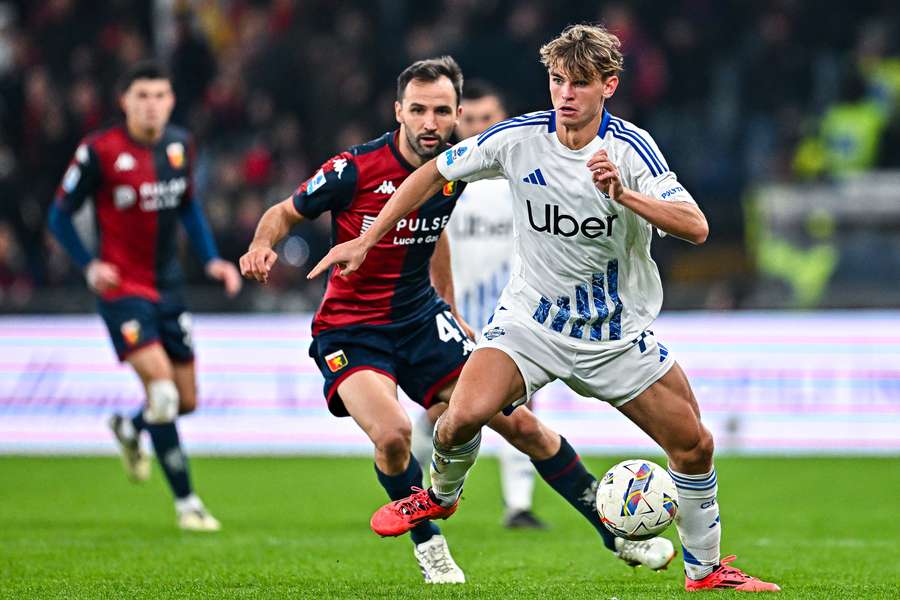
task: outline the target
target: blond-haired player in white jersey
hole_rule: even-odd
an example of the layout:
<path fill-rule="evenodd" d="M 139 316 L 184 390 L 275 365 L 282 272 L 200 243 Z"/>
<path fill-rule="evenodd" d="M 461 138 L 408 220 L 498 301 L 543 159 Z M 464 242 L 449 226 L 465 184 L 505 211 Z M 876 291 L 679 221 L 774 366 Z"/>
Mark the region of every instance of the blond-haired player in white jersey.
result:
<path fill-rule="evenodd" d="M 459 198 L 445 233 L 448 238 L 453 277 L 452 281 L 457 308 L 466 322 L 478 326 L 486 324 L 493 315 L 501 291 L 509 280 L 513 251 L 513 216 L 512 197 L 506 178 L 499 177 L 478 181 L 468 186 Z M 499 449 L 501 490 L 505 509 L 504 526 L 515 529 L 540 529 L 546 527 L 532 511 L 535 473 L 528 456 L 505 442 Z M 500 92 L 487 82 L 475 80 L 465 82 L 462 101 L 462 113 L 455 131 L 462 140 L 474 136 L 508 117 L 505 101 Z M 446 408 L 446 403 L 437 403 L 425 411 L 413 422 L 412 450 L 420 464 L 431 464 L 433 425 Z"/>
<path fill-rule="evenodd" d="M 481 427 L 507 406 L 521 402 L 548 382 L 559 378 L 577 392 L 610 403 L 657 442 L 667 454 L 671 474 L 680 492 L 676 525 L 683 548 L 686 590 L 779 591 L 779 586 L 757 579 L 730 565 L 734 557 L 720 558 L 720 526 L 712 436 L 701 422 L 699 408 L 684 373 L 649 329 L 661 306 L 662 294 L 658 271 L 648 252 L 654 228 L 693 243 L 703 243 L 709 233 L 706 219 L 690 195 L 677 180 L 647 132 L 609 114 L 603 106 L 617 88 L 622 62 L 618 39 L 600 26 L 575 25 L 541 48 L 541 60 L 547 68 L 554 110 L 524 115 L 491 128 L 478 137 L 464 140 L 411 175 L 391 199 L 365 235 L 334 248 L 309 276 L 337 263 L 346 274 L 358 268 L 369 250 L 395 223 L 448 181 L 477 179 L 504 174 L 513 186 L 518 261 L 495 316 L 461 374 L 447 410 L 435 427 L 431 488 L 382 507 L 372 516 L 372 528 L 383 535 L 398 535 L 424 519 L 446 518 L 455 512 L 465 477 L 477 455 Z M 575 450 L 530 413 L 518 416 L 509 414 L 517 428 L 534 427 L 532 443 L 524 444 L 540 473 L 542 463 L 559 469 L 556 479 L 565 479 L 578 463 L 562 466 Z"/>

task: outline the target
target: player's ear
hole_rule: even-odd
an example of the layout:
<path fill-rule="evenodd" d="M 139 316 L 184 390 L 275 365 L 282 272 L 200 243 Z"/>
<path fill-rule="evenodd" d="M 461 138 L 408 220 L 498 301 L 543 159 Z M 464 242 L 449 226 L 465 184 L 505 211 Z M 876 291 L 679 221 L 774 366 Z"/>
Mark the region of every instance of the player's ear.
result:
<path fill-rule="evenodd" d="M 619 81 L 618 75 L 612 75 L 603 80 L 603 97 L 607 99 L 611 98 L 614 94 L 617 88 Z"/>
<path fill-rule="evenodd" d="M 402 124 L 403 122 L 401 115 L 402 113 L 402 103 L 399 101 L 395 101 L 394 105 L 395 111 L 395 116 L 397 123 Z"/>

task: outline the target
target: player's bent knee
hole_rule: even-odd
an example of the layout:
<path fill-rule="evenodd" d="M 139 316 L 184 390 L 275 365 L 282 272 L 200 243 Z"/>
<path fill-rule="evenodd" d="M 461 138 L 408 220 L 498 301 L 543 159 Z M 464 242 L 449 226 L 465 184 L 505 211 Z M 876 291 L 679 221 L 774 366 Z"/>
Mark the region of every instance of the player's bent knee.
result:
<path fill-rule="evenodd" d="M 378 451 L 387 457 L 401 459 L 406 459 L 410 453 L 412 432 L 411 427 L 407 425 L 385 429 L 378 433 L 373 441 Z"/>
<path fill-rule="evenodd" d="M 466 415 L 454 410 L 452 405 L 439 419 L 435 427 L 435 438 L 438 444 L 445 447 L 451 447 L 463 444 L 468 442 L 476 436 L 480 430 L 483 424 L 471 418 L 471 415 Z"/>
<path fill-rule="evenodd" d="M 175 420 L 179 410 L 179 394 L 175 383 L 171 380 L 154 380 L 149 383 L 147 387 L 148 394 L 146 406 L 144 410 L 144 418 L 147 423 L 154 424 L 169 423 Z"/>

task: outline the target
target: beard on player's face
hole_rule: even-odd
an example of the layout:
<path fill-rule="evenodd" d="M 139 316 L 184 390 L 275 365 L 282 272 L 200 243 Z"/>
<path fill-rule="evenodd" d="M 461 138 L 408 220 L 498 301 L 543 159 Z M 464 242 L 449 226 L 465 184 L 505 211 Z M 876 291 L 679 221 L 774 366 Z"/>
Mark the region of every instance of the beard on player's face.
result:
<path fill-rule="evenodd" d="M 444 136 L 440 135 L 440 131 L 415 133 L 408 127 L 404 127 L 409 145 L 418 156 L 424 159 L 431 159 L 438 155 L 446 146 L 450 136 L 450 131 Z M 433 147 L 429 147 L 423 144 L 423 140 L 436 140 L 437 142 Z"/>

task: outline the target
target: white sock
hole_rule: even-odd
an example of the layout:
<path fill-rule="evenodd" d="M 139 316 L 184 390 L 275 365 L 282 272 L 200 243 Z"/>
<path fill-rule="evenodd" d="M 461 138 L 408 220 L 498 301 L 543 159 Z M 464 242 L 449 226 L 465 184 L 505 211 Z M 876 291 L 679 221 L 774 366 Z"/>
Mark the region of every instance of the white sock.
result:
<path fill-rule="evenodd" d="M 413 455 L 422 467 L 423 472 L 423 483 L 426 488 L 429 482 L 425 481 L 431 471 L 427 468 L 432 459 L 433 444 L 432 441 L 434 429 L 434 425 L 431 421 L 427 411 L 423 411 L 412 423 L 412 429 L 411 450 Z"/>
<path fill-rule="evenodd" d="M 532 507 L 532 499 L 535 477 L 535 472 L 529 457 L 507 443 L 501 446 L 499 453 L 501 484 L 504 502 L 507 510 L 513 512 L 530 511 Z"/>
<path fill-rule="evenodd" d="M 680 474 L 670 468 L 668 471 L 675 483 L 678 493 L 678 510 L 675 522 L 682 544 L 685 572 L 689 578 L 697 580 L 708 576 L 719 563 L 720 551 L 721 527 L 717 499 L 717 479 L 714 467 L 709 473 L 697 475 Z"/>
<path fill-rule="evenodd" d="M 125 418 L 121 420 L 119 429 L 122 436 L 131 440 L 135 439 L 138 433 L 135 428 L 130 418 Z"/>
<path fill-rule="evenodd" d="M 192 493 L 182 498 L 175 498 L 175 507 L 177 512 L 180 513 L 190 510 L 200 510 L 203 508 L 203 504 L 199 497 L 196 494 Z"/>
<path fill-rule="evenodd" d="M 430 470 L 433 494 L 446 506 L 452 505 L 460 496 L 465 479 L 471 467 L 475 464 L 481 441 L 480 431 L 473 439 L 464 444 L 449 448 L 439 447 L 436 438 L 433 443 L 434 447 Z"/>

